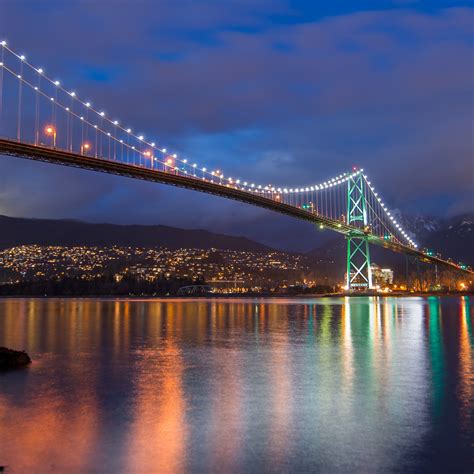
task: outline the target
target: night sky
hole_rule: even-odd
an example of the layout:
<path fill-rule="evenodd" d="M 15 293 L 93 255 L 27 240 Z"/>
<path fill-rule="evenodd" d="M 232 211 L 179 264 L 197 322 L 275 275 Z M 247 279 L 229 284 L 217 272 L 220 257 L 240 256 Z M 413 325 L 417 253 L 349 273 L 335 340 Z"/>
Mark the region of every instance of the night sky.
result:
<path fill-rule="evenodd" d="M 356 166 L 363 166 L 388 205 L 407 214 L 423 213 L 443 216 L 473 211 L 474 154 L 473 149 L 473 38 L 474 10 L 467 1 L 354 0 L 340 1 L 229 0 L 157 1 L 42 1 L 0 0 L 0 38 L 66 86 L 157 142 L 198 163 L 247 180 L 289 186 L 301 186 L 319 182 Z M 0 214 L 15 216 L 65 218 L 123 223 L 165 224 L 242 235 L 276 246 L 298 250 L 312 249 L 321 239 L 310 225 L 243 204 L 180 189 L 10 158 L 0 157 Z"/>

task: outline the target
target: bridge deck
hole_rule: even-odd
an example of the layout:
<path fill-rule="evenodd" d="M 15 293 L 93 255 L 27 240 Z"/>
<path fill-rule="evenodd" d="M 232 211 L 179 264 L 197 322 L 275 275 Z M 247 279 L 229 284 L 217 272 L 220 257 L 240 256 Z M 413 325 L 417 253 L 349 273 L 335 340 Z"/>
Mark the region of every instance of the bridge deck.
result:
<path fill-rule="evenodd" d="M 471 270 L 464 270 L 454 263 L 434 256 L 429 256 L 418 250 L 399 243 L 386 240 L 340 221 L 328 218 L 294 206 L 280 202 L 227 185 L 223 185 L 201 178 L 190 176 L 183 176 L 172 172 L 168 172 L 101 158 L 96 158 L 71 152 L 61 149 L 35 145 L 6 138 L 0 138 L 0 154 L 84 169 L 165 184 L 184 188 L 215 195 L 257 206 L 319 225 L 344 235 L 353 234 L 368 237 L 370 243 L 389 249 L 396 252 L 415 257 L 423 261 L 440 265 L 459 271 L 463 271 L 472 274 Z"/>

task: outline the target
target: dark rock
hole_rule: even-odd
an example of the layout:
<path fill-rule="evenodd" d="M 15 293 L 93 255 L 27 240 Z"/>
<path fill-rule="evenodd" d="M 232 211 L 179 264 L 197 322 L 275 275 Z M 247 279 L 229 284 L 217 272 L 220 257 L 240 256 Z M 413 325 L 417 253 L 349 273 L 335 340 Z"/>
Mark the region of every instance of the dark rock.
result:
<path fill-rule="evenodd" d="M 3 370 L 26 366 L 32 362 L 28 354 L 24 351 L 18 351 L 6 348 L 7 347 L 0 347 L 0 370 Z"/>

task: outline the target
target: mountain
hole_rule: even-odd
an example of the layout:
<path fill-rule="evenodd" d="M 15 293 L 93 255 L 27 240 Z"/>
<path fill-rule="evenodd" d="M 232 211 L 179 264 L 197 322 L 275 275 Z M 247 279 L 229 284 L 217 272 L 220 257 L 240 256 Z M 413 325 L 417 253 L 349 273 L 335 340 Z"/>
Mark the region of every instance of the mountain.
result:
<path fill-rule="evenodd" d="M 474 215 L 463 215 L 446 221 L 444 225 L 428 235 L 423 242 L 424 247 L 438 251 L 445 256 L 453 259 L 454 261 L 461 262 L 474 266 Z"/>
<path fill-rule="evenodd" d="M 207 249 L 211 248 L 257 252 L 268 252 L 274 249 L 246 238 L 213 233 L 203 230 L 189 230 L 160 225 L 134 225 L 96 224 L 72 220 L 57 220 L 16 218 L 4 216 L 0 216 L 0 249 L 26 244 L 73 246 L 109 246 L 113 245 L 137 247 L 151 247 L 160 246 L 172 249 L 183 248 L 196 248 Z"/>

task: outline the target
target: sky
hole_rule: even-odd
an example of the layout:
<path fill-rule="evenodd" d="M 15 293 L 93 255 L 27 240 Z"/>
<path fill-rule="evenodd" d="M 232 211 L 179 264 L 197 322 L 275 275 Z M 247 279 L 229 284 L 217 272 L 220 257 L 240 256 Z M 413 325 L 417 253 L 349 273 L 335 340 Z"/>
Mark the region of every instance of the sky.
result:
<path fill-rule="evenodd" d="M 0 35 L 15 49 L 93 102 L 182 156 L 244 179 L 284 186 L 301 186 L 319 182 L 357 166 L 363 167 L 388 205 L 406 214 L 452 215 L 474 211 L 473 76 L 474 9 L 465 1 L 358 0 L 322 2 L 294 0 L 53 1 L 0 0 Z M 263 243 L 291 250 L 310 250 L 325 240 L 311 225 L 243 204 L 181 189 L 0 156 L 0 214 L 15 216 L 78 219 L 95 222 L 162 224 L 247 236 Z"/>

